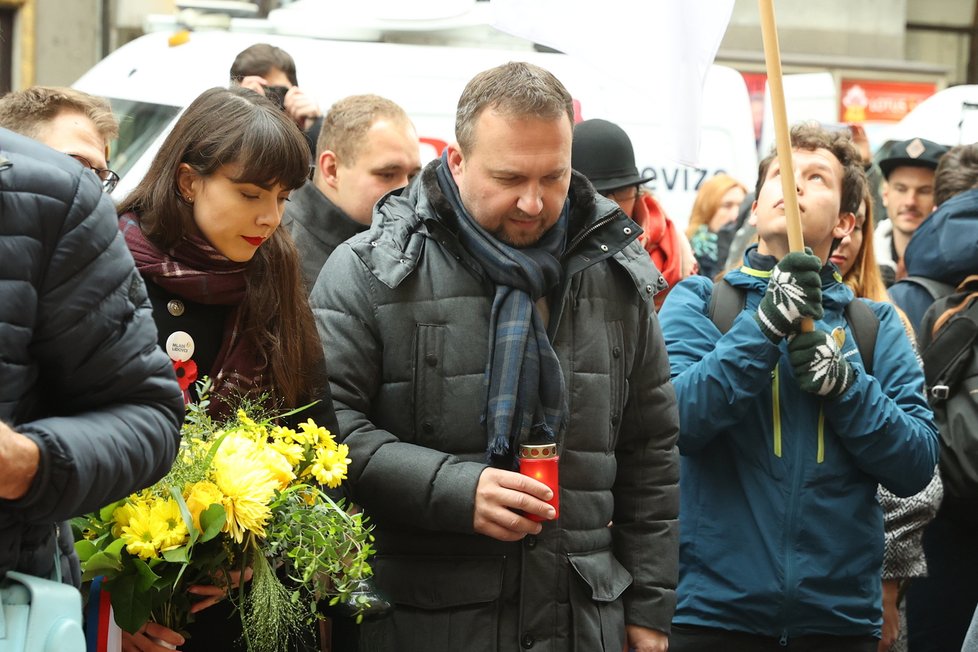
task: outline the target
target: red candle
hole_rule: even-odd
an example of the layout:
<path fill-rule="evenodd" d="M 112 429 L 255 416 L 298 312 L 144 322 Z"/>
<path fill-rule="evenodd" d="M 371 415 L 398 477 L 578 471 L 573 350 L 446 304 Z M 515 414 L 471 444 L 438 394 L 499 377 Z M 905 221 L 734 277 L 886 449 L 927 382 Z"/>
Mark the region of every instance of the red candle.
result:
<path fill-rule="evenodd" d="M 553 492 L 551 500 L 547 501 L 555 510 L 555 518 L 559 517 L 559 499 L 558 466 L 559 458 L 556 444 L 522 444 L 520 448 L 520 473 L 546 484 Z M 533 514 L 526 514 L 527 518 L 538 522 L 547 520 Z"/>

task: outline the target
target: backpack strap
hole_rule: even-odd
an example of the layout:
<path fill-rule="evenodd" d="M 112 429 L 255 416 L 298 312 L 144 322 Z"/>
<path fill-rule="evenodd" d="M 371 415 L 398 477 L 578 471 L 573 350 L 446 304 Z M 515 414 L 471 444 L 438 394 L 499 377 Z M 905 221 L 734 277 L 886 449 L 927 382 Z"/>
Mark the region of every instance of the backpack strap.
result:
<path fill-rule="evenodd" d="M 929 294 L 934 302 L 954 292 L 955 286 L 922 276 L 908 276 L 901 280 L 913 283 L 925 289 Z"/>
<path fill-rule="evenodd" d="M 845 319 L 849 324 L 866 373 L 872 375 L 875 348 L 879 327 L 879 321 L 872 309 L 864 302 L 856 298 L 845 307 Z M 709 302 L 708 315 L 722 335 L 728 332 L 737 316 L 743 311 L 746 304 L 746 291 L 742 288 L 735 287 L 722 277 L 714 285 Z"/>
<path fill-rule="evenodd" d="M 854 298 L 846 307 L 844 313 L 851 330 L 865 370 L 869 375 L 873 375 L 873 362 L 877 337 L 879 328 L 879 320 L 869 306 L 862 299 Z"/>
<path fill-rule="evenodd" d="M 725 277 L 718 280 L 714 285 L 709 302 L 708 315 L 722 335 L 728 332 L 737 316 L 743 311 L 746 304 L 746 291 L 741 288 L 734 287 Z"/>

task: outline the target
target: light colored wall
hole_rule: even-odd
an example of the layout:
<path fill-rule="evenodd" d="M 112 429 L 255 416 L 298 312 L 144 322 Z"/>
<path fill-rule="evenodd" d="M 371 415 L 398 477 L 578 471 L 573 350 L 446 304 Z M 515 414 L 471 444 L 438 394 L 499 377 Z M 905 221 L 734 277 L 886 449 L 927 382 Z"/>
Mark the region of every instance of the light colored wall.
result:
<path fill-rule="evenodd" d="M 100 0 L 36 0 L 35 39 L 36 48 L 35 83 L 43 85 L 69 85 L 99 60 L 101 27 Z"/>
<path fill-rule="evenodd" d="M 907 33 L 906 58 L 937 63 L 949 66 L 951 71 L 948 77 L 949 83 L 960 83 L 966 80 L 969 43 L 969 38 L 966 34 L 925 30 L 912 30 Z M 971 28 L 975 2 L 971 0 L 907 0 L 907 23 Z"/>
<path fill-rule="evenodd" d="M 903 59 L 905 13 L 908 0 L 820 0 L 814 1 L 784 0 L 775 4 L 780 46 L 782 53 L 799 53 L 887 59 Z M 757 0 L 736 0 L 730 24 L 721 45 L 722 49 L 762 51 L 759 8 Z"/>

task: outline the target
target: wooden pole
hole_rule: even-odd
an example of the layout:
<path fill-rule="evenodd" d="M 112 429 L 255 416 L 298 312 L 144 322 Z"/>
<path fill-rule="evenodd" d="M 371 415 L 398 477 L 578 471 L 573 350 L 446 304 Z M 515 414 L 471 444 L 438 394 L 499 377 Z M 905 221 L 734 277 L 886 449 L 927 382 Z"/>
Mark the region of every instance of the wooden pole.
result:
<path fill-rule="evenodd" d="M 789 248 L 793 252 L 804 251 L 804 242 L 792 158 L 792 150 L 788 126 L 783 85 L 779 43 L 777 32 L 773 0 L 758 0 L 760 11 L 763 44 L 776 139 L 776 149 L 779 163 L 784 202 L 784 207 Z M 811 332 L 814 327 L 813 321 L 807 317 L 801 324 L 801 332 Z"/>
<path fill-rule="evenodd" d="M 792 161 L 792 152 L 786 112 L 780 55 L 773 0 L 759 0 L 762 35 L 767 74 L 767 79 L 771 101 L 776 139 L 776 147 L 783 191 L 789 247 L 792 252 L 805 250 Z"/>

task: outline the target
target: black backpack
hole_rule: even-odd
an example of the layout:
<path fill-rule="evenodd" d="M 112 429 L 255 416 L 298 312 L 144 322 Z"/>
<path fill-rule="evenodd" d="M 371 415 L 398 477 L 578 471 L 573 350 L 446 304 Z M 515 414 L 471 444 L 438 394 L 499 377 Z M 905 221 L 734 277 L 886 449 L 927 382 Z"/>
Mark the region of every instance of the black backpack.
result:
<path fill-rule="evenodd" d="M 879 326 L 879 321 L 872 309 L 864 302 L 855 298 L 846 307 L 844 312 L 865 369 L 870 376 L 873 372 L 873 361 Z M 731 284 L 725 278 L 721 278 L 714 285 L 709 304 L 708 315 L 722 334 L 728 331 L 736 318 L 743 310 L 746 304 L 746 291 Z"/>
<path fill-rule="evenodd" d="M 935 414 L 935 420 L 940 432 L 940 469 L 945 492 L 963 499 L 978 500 L 978 358 L 975 354 L 978 347 L 978 277 L 970 277 L 952 294 L 936 301 L 925 313 L 917 336 L 924 365 L 928 399 Z M 933 328 L 938 319 L 948 311 L 959 309 L 932 338 Z"/>

